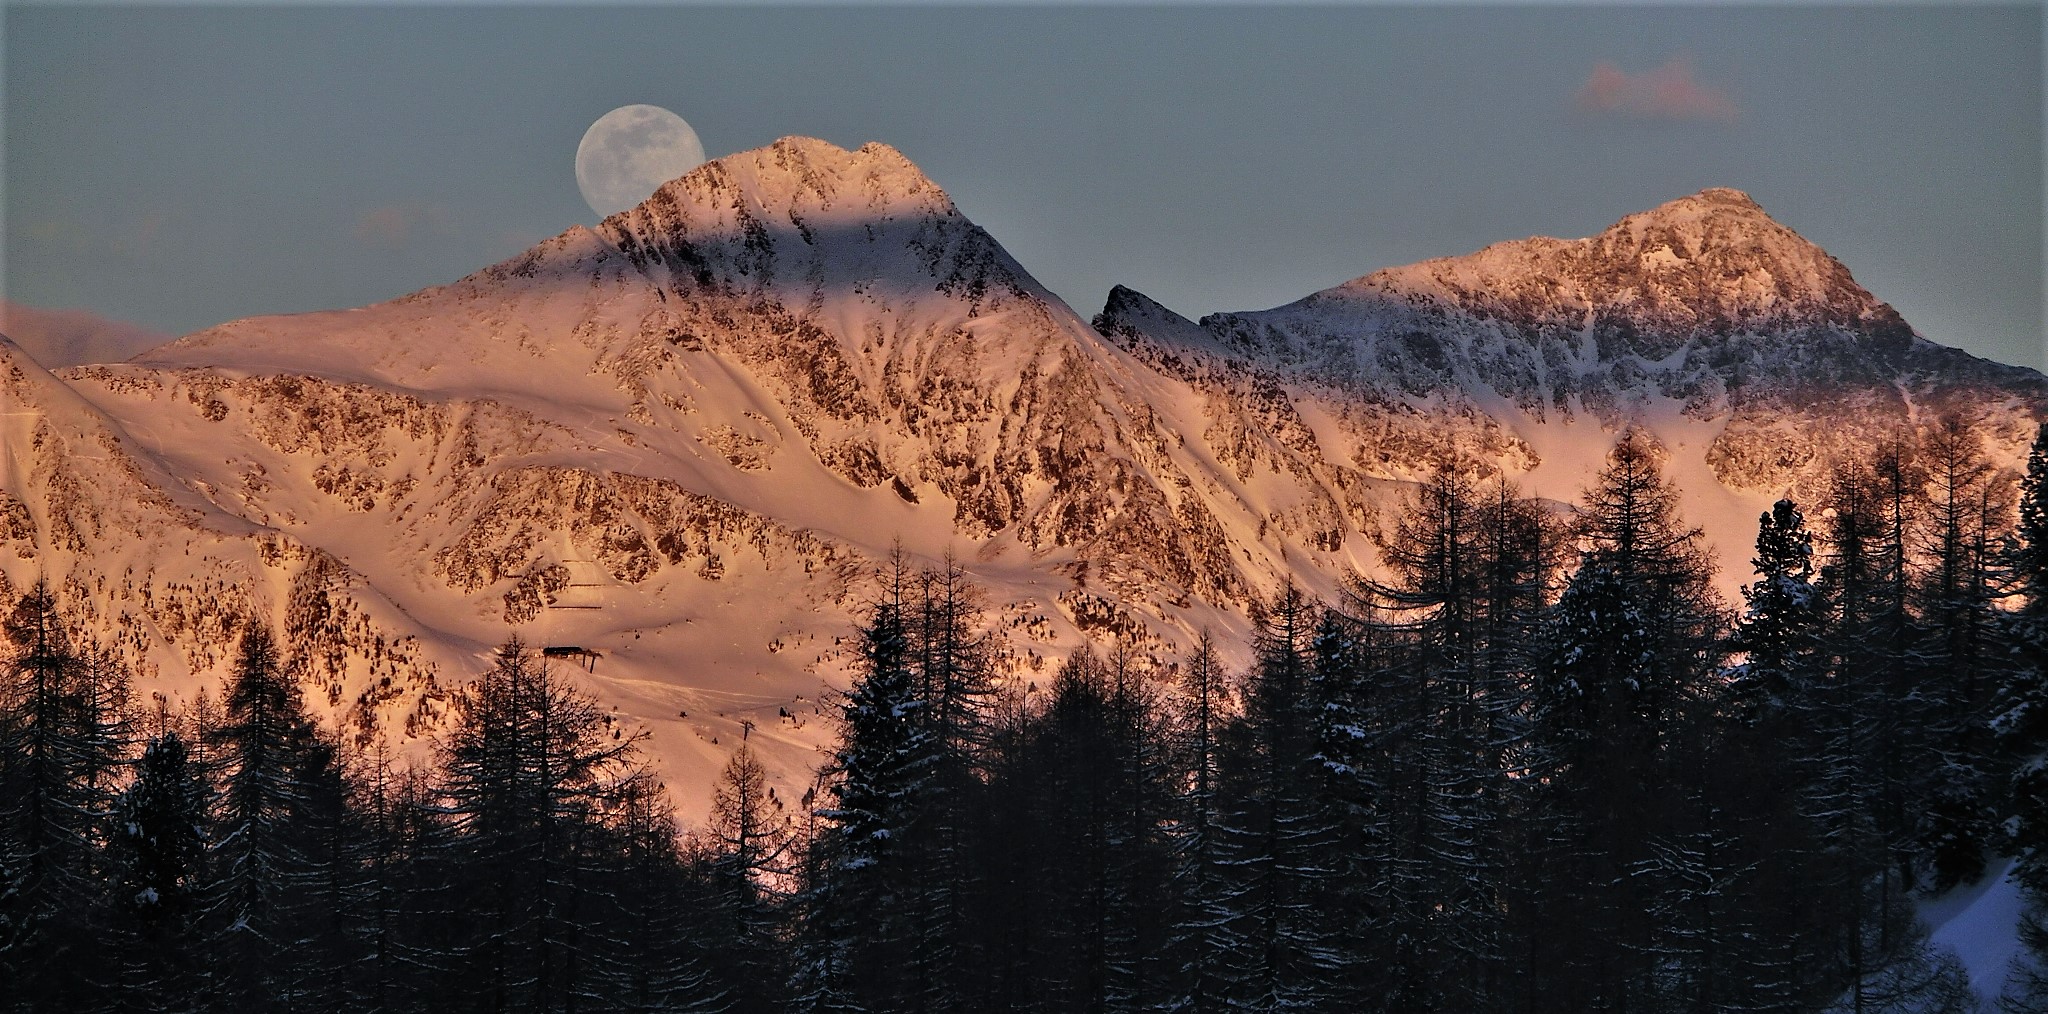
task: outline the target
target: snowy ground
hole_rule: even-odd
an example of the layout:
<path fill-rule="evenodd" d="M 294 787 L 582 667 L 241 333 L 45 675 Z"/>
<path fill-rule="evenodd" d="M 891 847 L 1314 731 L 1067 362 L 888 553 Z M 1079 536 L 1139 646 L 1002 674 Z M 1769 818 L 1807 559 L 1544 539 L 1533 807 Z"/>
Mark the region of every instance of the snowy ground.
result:
<path fill-rule="evenodd" d="M 2001 859 L 1977 883 L 1959 887 L 1921 905 L 1920 917 L 1929 926 L 1933 945 L 1952 950 L 1966 967 L 1974 990 L 1987 1001 L 1994 1001 L 2002 992 L 2013 958 L 2019 953 L 2018 924 L 2022 902 L 2020 887 L 2011 877 L 2012 859 Z"/>

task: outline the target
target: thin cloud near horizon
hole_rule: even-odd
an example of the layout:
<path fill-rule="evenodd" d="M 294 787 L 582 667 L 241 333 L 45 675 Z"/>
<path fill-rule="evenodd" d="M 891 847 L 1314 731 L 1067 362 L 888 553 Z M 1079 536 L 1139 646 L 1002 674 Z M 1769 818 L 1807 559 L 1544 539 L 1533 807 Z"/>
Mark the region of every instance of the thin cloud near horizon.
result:
<path fill-rule="evenodd" d="M 1587 113 L 1650 121 L 1731 124 L 1740 119 L 1741 109 L 1723 89 L 1696 78 L 1691 57 L 1676 54 L 1658 67 L 1631 75 L 1611 60 L 1598 62 L 1576 94 L 1576 107 Z"/>

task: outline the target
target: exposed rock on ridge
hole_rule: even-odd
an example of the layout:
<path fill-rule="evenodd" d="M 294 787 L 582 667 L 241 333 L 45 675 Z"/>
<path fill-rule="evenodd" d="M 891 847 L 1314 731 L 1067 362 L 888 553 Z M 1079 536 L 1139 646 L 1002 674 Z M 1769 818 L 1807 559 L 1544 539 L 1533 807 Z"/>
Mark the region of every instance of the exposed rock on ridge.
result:
<path fill-rule="evenodd" d="M 637 207 L 451 283 L 360 310 L 241 320 L 190 336 L 126 364 L 45 374 L 23 359 L 6 394 L 27 409 L 0 418 L 0 593 L 40 568 L 64 575 L 73 603 L 102 592 L 123 611 L 80 621 L 152 659 L 172 692 L 196 690 L 248 615 L 266 616 L 309 643 L 307 677 L 351 728 L 428 733 L 442 674 L 466 676 L 508 628 L 605 654 L 592 685 L 648 725 L 687 807 L 750 719 L 755 743 L 789 778 L 815 763 L 818 692 L 844 675 L 844 635 L 893 544 L 926 561 L 953 553 L 989 591 L 1028 665 L 1119 634 L 1161 653 L 1205 626 L 1228 638 L 1246 631 L 1249 601 L 1289 580 L 1321 595 L 1375 562 L 1384 506 L 1440 464 L 1507 476 L 1554 500 L 1570 500 L 1623 425 L 1651 428 L 1713 538 L 1739 569 L 1759 503 L 1808 486 L 1841 456 L 1948 410 L 1973 412 L 1999 460 L 2014 460 L 2048 403 L 2048 380 L 1923 342 L 1835 262 L 1734 191 L 1712 190 L 1630 217 L 1589 240 L 1526 240 L 1371 275 L 1272 310 L 1189 319 L 1119 286 L 1090 325 L 1051 295 L 895 149 L 789 138 L 698 167 Z"/>

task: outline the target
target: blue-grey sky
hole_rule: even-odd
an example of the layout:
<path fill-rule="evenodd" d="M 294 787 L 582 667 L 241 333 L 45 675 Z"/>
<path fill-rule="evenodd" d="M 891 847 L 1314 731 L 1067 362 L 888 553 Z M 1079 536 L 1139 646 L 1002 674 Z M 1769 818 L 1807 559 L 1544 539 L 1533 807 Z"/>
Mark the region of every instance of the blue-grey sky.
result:
<path fill-rule="evenodd" d="M 585 127 L 616 105 L 656 103 L 687 117 L 713 157 L 805 133 L 849 146 L 882 139 L 914 159 L 1032 272 L 1086 317 L 1115 283 L 1130 284 L 1188 315 L 1272 306 L 1374 269 L 1530 235 L 1588 236 L 1628 213 L 1717 184 L 1747 190 L 1775 217 L 1825 247 L 1928 337 L 2006 362 L 2043 365 L 2043 84 L 2041 7 L 990 7 L 46 7 L 4 5 L 5 295 L 38 307 L 81 307 L 176 333 L 247 315 L 365 304 L 452 279 L 593 216 L 577 192 L 572 159 Z"/>

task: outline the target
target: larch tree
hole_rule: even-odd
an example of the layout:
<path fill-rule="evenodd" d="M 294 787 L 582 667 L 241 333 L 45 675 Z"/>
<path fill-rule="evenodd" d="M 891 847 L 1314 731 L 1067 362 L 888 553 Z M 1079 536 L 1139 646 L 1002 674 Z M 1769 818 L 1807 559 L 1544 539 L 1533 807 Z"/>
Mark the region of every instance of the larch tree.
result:
<path fill-rule="evenodd" d="M 743 738 L 714 785 L 712 810 L 707 830 L 713 898 L 712 916 L 720 954 L 725 955 L 727 987 L 739 1011 L 779 1009 L 781 989 L 788 975 L 779 960 L 781 908 L 776 888 L 791 870 L 792 829 L 784 807 L 767 780 L 767 771 Z"/>
<path fill-rule="evenodd" d="M 1632 430 L 1618 443 L 1578 509 L 1575 526 L 1581 558 L 1547 625 L 1544 660 L 1537 673 L 1534 700 L 1537 809 L 1551 890 L 1542 905 L 1556 923 L 1574 928 L 1537 943 L 1538 990 L 1555 1009 L 1641 1004 L 1657 994 L 1658 966 L 1687 958 L 1665 952 L 1690 946 L 1685 940 L 1661 937 L 1653 912 L 1675 922 L 1687 901 L 1711 896 L 1684 892 L 1684 882 L 1696 874 L 1699 824 L 1686 780 L 1697 738 L 1689 727 L 1715 693 L 1721 615 L 1699 529 L 1685 525 L 1647 439 Z M 1629 941 L 1622 947 L 1600 946 L 1602 940 Z"/>
<path fill-rule="evenodd" d="M 1317 702 L 1312 694 L 1312 646 L 1320 609 L 1290 585 L 1266 608 L 1256 645 L 1256 662 L 1243 690 L 1243 713 L 1225 729 L 1221 770 L 1225 803 L 1218 815 L 1218 843 L 1228 875 L 1223 906 L 1228 950 L 1225 965 L 1232 1004 L 1267 1010 L 1316 1009 L 1331 1005 L 1346 976 L 1347 953 L 1338 942 L 1339 926 L 1327 908 L 1337 900 L 1335 852 L 1338 834 L 1317 749 Z"/>
<path fill-rule="evenodd" d="M 247 624 L 224 697 L 222 722 L 208 731 L 225 766 L 217 827 L 212 838 L 215 881 L 207 915 L 221 1001 L 254 1010 L 304 1005 L 293 997 L 313 981 L 295 962 L 311 953 L 296 946 L 315 914 L 308 889 L 327 870 L 310 834 L 315 824 L 334 815 L 327 811 L 339 774 L 332 766 L 332 747 L 322 741 L 305 709 L 296 681 L 266 626 L 253 620 Z"/>
<path fill-rule="evenodd" d="M 921 836 L 927 832 L 933 784 L 941 758 L 937 737 L 921 713 L 926 706 L 912 664 L 911 643 L 898 593 L 877 603 L 861 632 L 857 678 L 840 703 L 841 740 L 830 769 L 830 803 L 821 810 L 830 827 L 813 842 L 823 853 L 818 881 L 811 886 L 805 944 L 799 951 L 793 991 L 799 1010 L 910 1010 L 923 991 L 913 972 L 923 920 L 920 872 L 915 868 Z"/>
<path fill-rule="evenodd" d="M 112 883 L 109 941 L 114 950 L 110 1008 L 121 1011 L 199 1011 L 207 1006 L 198 971 L 205 965 L 196 926 L 207 886 L 207 830 L 212 791 L 181 734 L 168 729 L 149 739 L 137 764 L 133 780 L 119 797 L 109 852 Z"/>
<path fill-rule="evenodd" d="M 2010 829 L 2009 844 L 2016 856 L 2014 878 L 2022 885 L 2026 902 L 2020 933 L 2028 954 L 2014 987 L 2011 1010 L 2038 1010 L 2048 1006 L 2048 423 L 2038 429 L 2019 492 L 2017 535 L 2009 550 L 2011 579 L 2019 601 L 2007 618 L 2015 658 L 2006 673 L 1992 727 L 2014 760 L 2005 825 Z"/>
<path fill-rule="evenodd" d="M 1984 458 L 1980 438 L 1960 416 L 1949 413 L 1932 428 L 1921 451 L 1928 479 L 1925 514 L 1918 544 L 1921 576 L 1914 589 L 1924 632 L 1914 648 L 1919 678 L 1914 695 L 1929 751 L 1921 785 L 1915 839 L 1935 888 L 1944 889 L 1975 878 L 1982 871 L 1984 850 L 1994 836 L 1995 771 L 2001 765 L 1990 725 L 2003 670 L 2010 655 L 1994 589 L 1992 533 L 2004 527 L 2010 510 L 2009 484 Z"/>
<path fill-rule="evenodd" d="M 615 806 L 619 788 L 638 774 L 637 747 L 644 734 L 626 734 L 610 714 L 552 670 L 515 636 L 499 648 L 496 664 L 465 691 L 455 725 L 441 745 L 445 803 L 455 817 L 458 843 L 470 856 L 460 868 L 456 902 L 473 913 L 453 966 L 459 977 L 491 1009 L 555 1010 L 569 1008 L 602 974 L 600 955 L 610 945 L 599 929 L 616 902 L 600 876 L 605 816 Z"/>
<path fill-rule="evenodd" d="M 1227 948 L 1223 857 L 1218 843 L 1220 737 L 1230 715 L 1230 690 L 1210 632 L 1205 629 L 1182 663 L 1167 732 L 1178 797 L 1168 829 L 1173 858 L 1172 925 L 1166 951 L 1172 965 L 1174 992 L 1166 1009 L 1204 1014 L 1222 1009 L 1228 997 L 1223 963 Z"/>

